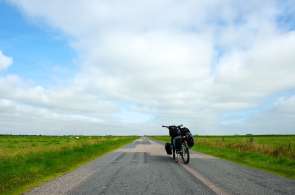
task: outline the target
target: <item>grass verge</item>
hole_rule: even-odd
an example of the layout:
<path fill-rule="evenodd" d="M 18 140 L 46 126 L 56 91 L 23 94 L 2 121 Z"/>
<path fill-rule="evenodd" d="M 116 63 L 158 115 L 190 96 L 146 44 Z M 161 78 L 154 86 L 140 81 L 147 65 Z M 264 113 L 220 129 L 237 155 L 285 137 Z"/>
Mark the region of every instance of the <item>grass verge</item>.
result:
<path fill-rule="evenodd" d="M 50 151 L 30 153 L 26 153 L 25 155 L 18 155 L 6 158 L 0 158 L 0 194 L 20 194 L 36 185 L 72 170 L 80 165 L 84 162 L 88 161 L 131 142 L 138 137 L 133 136 L 125 137 L 111 137 L 92 143 L 82 142 L 85 144 L 78 144 L 67 148 L 63 145 L 62 149 Z M 57 140 L 56 136 L 54 139 Z"/>
<path fill-rule="evenodd" d="M 295 160 L 282 155 L 276 156 L 270 155 L 260 152 L 242 150 L 242 151 L 238 148 L 232 148 L 234 147 L 228 148 L 223 145 L 219 147 L 214 140 L 214 145 L 208 143 L 208 137 L 206 137 L 206 142 L 202 142 L 202 140 L 198 141 L 196 145 L 191 150 L 208 154 L 225 159 L 249 166 L 262 169 L 268 171 L 272 172 L 279 175 L 285 176 L 289 178 L 295 179 Z M 169 142 L 170 138 L 167 136 L 151 136 L 152 139 L 164 142 Z M 196 139 L 203 139 L 201 137 Z M 276 139 L 273 136 L 272 139 Z"/>

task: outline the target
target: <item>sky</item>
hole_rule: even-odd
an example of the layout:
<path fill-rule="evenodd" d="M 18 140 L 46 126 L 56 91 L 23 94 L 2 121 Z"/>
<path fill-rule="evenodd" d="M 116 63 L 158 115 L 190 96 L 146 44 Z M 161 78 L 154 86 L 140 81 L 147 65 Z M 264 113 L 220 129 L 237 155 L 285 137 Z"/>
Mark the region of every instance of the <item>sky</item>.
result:
<path fill-rule="evenodd" d="M 91 0 L 87 1 L 53 0 L 0 0 L 0 134 L 45 134 L 56 135 L 75 134 L 92 135 L 165 134 L 169 133 L 161 125 L 183 124 L 191 129 L 194 134 L 212 135 L 255 134 L 295 134 L 295 0 L 270 0 L 263 2 L 256 0 L 243 1 L 239 0 L 140 0 Z"/>

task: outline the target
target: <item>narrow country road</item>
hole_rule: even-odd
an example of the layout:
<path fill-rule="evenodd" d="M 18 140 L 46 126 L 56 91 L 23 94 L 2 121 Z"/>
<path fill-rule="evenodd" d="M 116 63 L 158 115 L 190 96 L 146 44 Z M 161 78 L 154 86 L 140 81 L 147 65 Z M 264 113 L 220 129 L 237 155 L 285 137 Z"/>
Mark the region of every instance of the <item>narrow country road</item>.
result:
<path fill-rule="evenodd" d="M 171 157 L 166 155 L 163 145 L 152 141 L 144 137 L 131 144 L 114 152 L 99 158 L 81 167 L 74 171 L 31 191 L 26 194 L 107 194 L 113 195 L 118 194 L 177 194 L 181 195 L 188 194 L 269 194 L 295 194 L 295 181 L 267 173 L 256 169 L 248 168 L 223 160 L 206 155 L 193 152 L 191 161 L 188 166 L 173 161 Z"/>

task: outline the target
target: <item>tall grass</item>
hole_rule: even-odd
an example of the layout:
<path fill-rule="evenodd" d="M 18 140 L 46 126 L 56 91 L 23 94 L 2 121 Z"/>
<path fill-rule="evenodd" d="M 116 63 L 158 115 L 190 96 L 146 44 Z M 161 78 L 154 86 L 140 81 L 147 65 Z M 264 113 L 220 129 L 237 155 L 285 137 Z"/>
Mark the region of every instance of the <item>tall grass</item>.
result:
<path fill-rule="evenodd" d="M 36 184 L 46 180 L 51 177 L 59 175 L 68 171 L 88 160 L 96 157 L 130 142 L 137 138 L 132 136 L 126 137 L 72 137 L 66 136 L 62 137 L 44 136 L 0 136 L 0 194 L 17 194 Z"/>
<path fill-rule="evenodd" d="M 264 154 L 270 156 L 277 158 L 287 158 L 295 161 L 295 135 L 281 135 L 273 136 L 275 135 L 265 136 L 258 136 L 248 135 L 246 136 L 204 136 L 196 137 L 196 140 L 199 146 L 200 145 L 216 148 L 224 148 L 236 150 L 242 152 L 252 152 Z"/>

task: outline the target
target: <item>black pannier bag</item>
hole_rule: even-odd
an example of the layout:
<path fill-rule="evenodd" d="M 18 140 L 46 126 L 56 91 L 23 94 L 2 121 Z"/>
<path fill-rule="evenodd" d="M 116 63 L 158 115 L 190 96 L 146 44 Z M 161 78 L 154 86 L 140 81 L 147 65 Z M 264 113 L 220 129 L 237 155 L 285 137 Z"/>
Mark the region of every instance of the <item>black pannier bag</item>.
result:
<path fill-rule="evenodd" d="M 170 155 L 172 154 L 172 148 L 170 143 L 166 143 L 165 145 L 165 149 L 167 154 Z"/>
<path fill-rule="evenodd" d="M 191 133 L 189 131 L 186 135 L 186 139 L 187 143 L 190 148 L 194 146 L 194 139 Z"/>
<path fill-rule="evenodd" d="M 179 128 L 175 126 L 170 126 L 169 129 L 169 135 L 173 138 L 180 135 L 181 132 Z"/>
<path fill-rule="evenodd" d="M 184 136 L 188 133 L 190 133 L 190 130 L 188 128 L 184 127 L 182 127 L 181 129 L 180 127 L 181 135 Z"/>
<path fill-rule="evenodd" d="M 186 140 L 189 147 L 193 147 L 194 143 L 194 139 L 189 129 L 185 127 L 181 128 L 181 134 L 184 136 L 186 136 Z"/>

